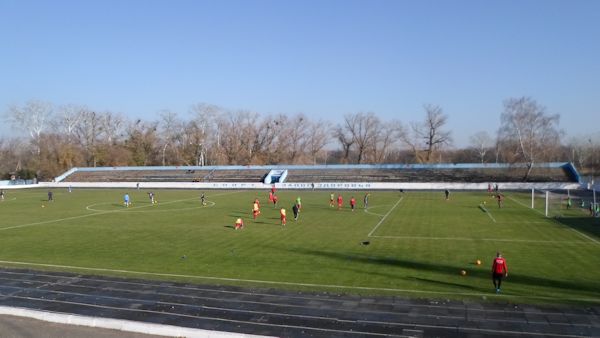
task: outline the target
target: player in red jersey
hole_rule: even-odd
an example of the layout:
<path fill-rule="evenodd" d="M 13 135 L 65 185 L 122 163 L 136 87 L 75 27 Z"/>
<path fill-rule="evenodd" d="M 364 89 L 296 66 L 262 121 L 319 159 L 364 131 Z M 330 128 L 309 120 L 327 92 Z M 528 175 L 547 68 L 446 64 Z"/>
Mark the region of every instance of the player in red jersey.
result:
<path fill-rule="evenodd" d="M 253 204 L 253 211 L 252 209 L 253 215 L 253 219 L 255 220 L 258 216 L 260 213 L 260 208 L 259 204 L 256 199 L 255 202 Z"/>
<path fill-rule="evenodd" d="M 343 199 L 340 193 L 337 198 L 338 206 L 338 210 L 341 210 L 343 203 Z"/>
<path fill-rule="evenodd" d="M 503 207 L 504 195 L 500 193 L 499 192 L 496 196 L 497 201 L 499 209 Z"/>
<path fill-rule="evenodd" d="M 352 196 L 350 200 L 351 211 L 354 211 L 356 203 L 356 201 L 354 197 Z"/>
<path fill-rule="evenodd" d="M 497 252 L 496 257 L 493 261 L 492 269 L 492 273 L 493 283 L 497 293 L 499 293 L 501 289 L 501 283 L 503 278 L 508 276 L 508 272 L 507 268 L 506 261 L 502 256 L 500 252 Z"/>
<path fill-rule="evenodd" d="M 281 225 L 285 226 L 286 224 L 286 210 L 285 208 L 281 208 L 280 211 Z"/>
<path fill-rule="evenodd" d="M 238 218 L 235 223 L 235 230 L 240 229 L 242 229 L 244 226 L 243 220 L 240 218 Z"/>

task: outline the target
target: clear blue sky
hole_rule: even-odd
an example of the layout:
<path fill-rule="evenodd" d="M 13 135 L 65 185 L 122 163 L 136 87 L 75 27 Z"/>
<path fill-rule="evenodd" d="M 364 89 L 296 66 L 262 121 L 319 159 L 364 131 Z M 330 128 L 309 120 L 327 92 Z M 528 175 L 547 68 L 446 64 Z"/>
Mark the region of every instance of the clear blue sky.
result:
<path fill-rule="evenodd" d="M 41 99 L 57 104 L 84 104 L 94 109 L 120 112 L 128 116 L 154 120 L 161 109 L 170 109 L 184 115 L 193 103 L 206 102 L 234 109 L 250 109 L 265 114 L 303 112 L 314 118 L 323 117 L 337 123 L 346 112 L 373 111 L 385 120 L 396 118 L 406 123 L 423 118 L 423 103 L 439 104 L 449 116 L 449 126 L 458 146 L 468 145 L 468 136 L 484 129 L 493 135 L 498 127 L 503 100 L 509 97 L 531 96 L 547 107 L 549 112 L 561 114 L 561 126 L 569 136 L 598 132 L 600 128 L 600 1 L 591 0 L 537 1 L 410 1 L 289 0 L 139 1 L 126 0 L 60 1 L 0 0 L 0 111 L 4 112 L 9 104 L 22 104 L 31 99 Z"/>

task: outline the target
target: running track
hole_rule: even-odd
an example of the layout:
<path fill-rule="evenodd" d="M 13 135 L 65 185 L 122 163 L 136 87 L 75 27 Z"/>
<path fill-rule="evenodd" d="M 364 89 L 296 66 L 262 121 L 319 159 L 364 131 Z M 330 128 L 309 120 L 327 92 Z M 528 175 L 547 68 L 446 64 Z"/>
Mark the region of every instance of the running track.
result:
<path fill-rule="evenodd" d="M 364 297 L 323 293 L 293 292 L 274 289 L 253 289 L 228 286 L 189 284 L 85 275 L 17 269 L 0 269 L 0 305 L 96 317 L 113 318 L 229 332 L 286 337 L 521 337 L 600 337 L 600 305 L 591 307 L 542 307 L 526 305 L 475 303 L 452 301 L 442 302 L 391 297 Z"/>

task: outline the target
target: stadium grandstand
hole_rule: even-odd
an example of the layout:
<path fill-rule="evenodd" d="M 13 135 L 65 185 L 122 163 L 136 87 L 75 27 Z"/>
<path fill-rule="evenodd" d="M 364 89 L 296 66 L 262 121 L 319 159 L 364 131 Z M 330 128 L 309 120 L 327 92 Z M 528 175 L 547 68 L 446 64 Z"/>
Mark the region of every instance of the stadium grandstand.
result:
<path fill-rule="evenodd" d="M 271 184 L 276 183 L 334 183 L 349 182 L 372 183 L 422 183 L 427 182 L 450 183 L 487 183 L 492 182 L 535 183 L 579 183 L 580 177 L 572 163 L 542 163 L 535 165 L 527 176 L 527 167 L 523 164 L 512 165 L 504 164 L 395 164 L 373 165 L 322 165 L 302 166 L 296 165 L 256 166 L 153 167 L 119 167 L 75 168 L 56 178 L 55 182 L 71 183 L 82 182 L 136 182 L 140 183 L 163 182 L 184 182 L 195 183 L 236 182 Z"/>

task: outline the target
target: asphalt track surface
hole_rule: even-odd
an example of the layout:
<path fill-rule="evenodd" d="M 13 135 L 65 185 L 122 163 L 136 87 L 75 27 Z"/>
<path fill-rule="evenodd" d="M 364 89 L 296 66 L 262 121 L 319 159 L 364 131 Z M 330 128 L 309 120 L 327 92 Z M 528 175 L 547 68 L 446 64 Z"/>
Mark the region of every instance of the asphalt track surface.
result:
<path fill-rule="evenodd" d="M 0 337 L 5 338 L 79 338 L 83 337 L 92 338 L 164 338 L 164 336 L 147 335 L 108 329 L 102 329 L 64 324 L 57 324 L 28 318 L 11 316 L 0 316 Z"/>
<path fill-rule="evenodd" d="M 98 317 L 112 318 L 238 333 L 286 337 L 600 337 L 600 305 L 588 307 L 547 307 L 526 305 L 420 300 L 389 296 L 375 297 L 309 292 L 297 292 L 274 289 L 259 289 L 228 286 L 190 284 L 133 279 L 17 269 L 0 269 L 0 305 L 38 310 Z"/>

